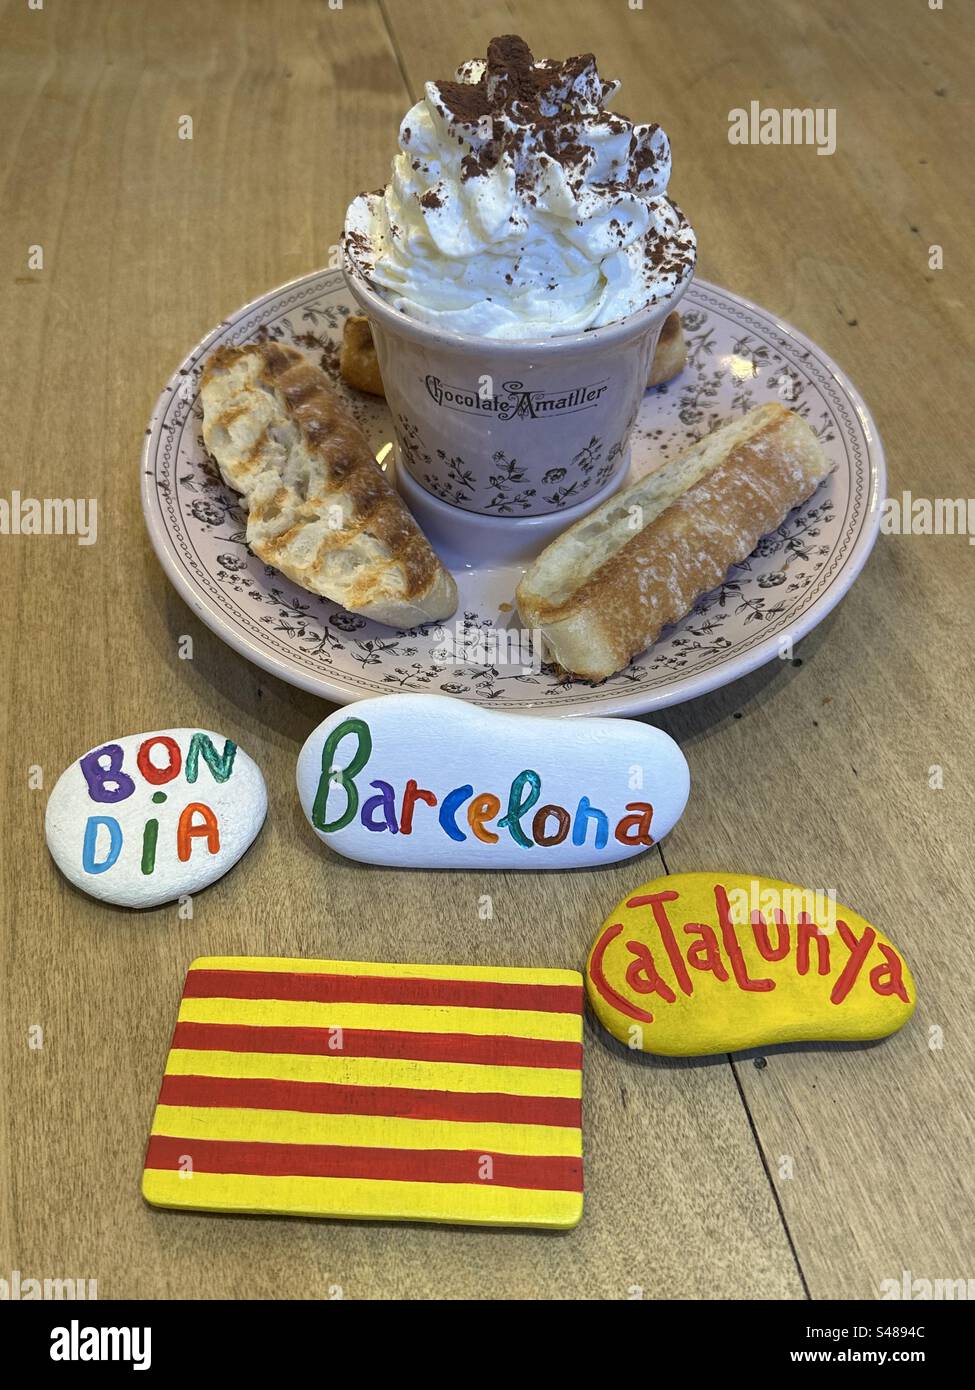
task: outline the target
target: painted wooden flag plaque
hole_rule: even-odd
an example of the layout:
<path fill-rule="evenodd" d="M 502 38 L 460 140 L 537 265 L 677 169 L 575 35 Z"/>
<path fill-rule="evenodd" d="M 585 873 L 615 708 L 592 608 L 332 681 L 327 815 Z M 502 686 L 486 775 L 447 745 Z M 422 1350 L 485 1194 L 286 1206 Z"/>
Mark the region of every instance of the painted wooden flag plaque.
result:
<path fill-rule="evenodd" d="M 142 1194 L 153 1205 L 211 1211 L 564 1228 L 578 1224 L 583 1204 L 581 1111 L 583 990 L 581 974 L 572 970 L 440 965 L 401 965 L 277 958 L 217 957 L 196 959 L 188 972 L 145 1159 Z"/>

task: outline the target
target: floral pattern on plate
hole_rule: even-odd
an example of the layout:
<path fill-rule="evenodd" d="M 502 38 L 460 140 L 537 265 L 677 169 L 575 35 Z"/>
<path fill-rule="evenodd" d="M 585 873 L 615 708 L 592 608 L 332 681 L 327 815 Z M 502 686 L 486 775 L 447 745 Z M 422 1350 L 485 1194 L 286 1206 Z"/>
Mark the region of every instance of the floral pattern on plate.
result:
<path fill-rule="evenodd" d="M 619 674 L 597 685 L 567 678 L 546 665 L 504 667 L 490 660 L 490 636 L 518 624 L 512 601 L 521 570 L 458 573 L 461 599 L 451 643 L 436 624 L 400 632 L 371 622 L 297 587 L 248 552 L 239 497 L 225 486 L 202 444 L 199 381 L 202 365 L 217 344 L 266 337 L 295 344 L 309 353 L 336 381 L 343 321 L 354 310 L 340 271 L 322 271 L 273 291 L 226 320 L 191 353 L 163 391 L 147 431 L 143 459 L 143 505 L 150 537 L 169 577 L 200 617 L 229 644 L 272 674 L 340 703 L 396 690 L 433 691 L 512 710 L 573 714 L 642 713 L 713 690 L 773 659 L 823 618 L 854 581 L 876 538 L 885 479 L 882 451 L 869 413 L 839 368 L 809 340 L 756 306 L 703 281 L 692 284 L 681 306 L 689 361 L 677 379 L 647 392 L 633 432 L 631 478 L 675 455 L 725 421 L 769 400 L 782 400 L 806 419 L 836 465 L 827 481 L 714 590 L 701 597 L 690 614 Z M 338 386 L 378 453 L 391 440 L 391 422 L 386 405 Z M 499 511 L 506 509 L 517 461 L 498 459 Z M 593 462 L 600 459 L 603 441 L 592 441 Z"/>

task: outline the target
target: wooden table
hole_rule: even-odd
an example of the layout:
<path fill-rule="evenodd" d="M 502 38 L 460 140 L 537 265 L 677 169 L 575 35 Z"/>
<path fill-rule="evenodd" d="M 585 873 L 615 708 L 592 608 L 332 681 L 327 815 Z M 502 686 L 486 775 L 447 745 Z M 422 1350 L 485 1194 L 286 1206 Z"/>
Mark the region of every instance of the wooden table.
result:
<path fill-rule="evenodd" d="M 693 798 L 663 852 L 669 871 L 725 866 L 816 884 L 826 881 L 905 950 L 920 985 L 918 1014 L 902 1034 L 872 1047 L 811 1047 L 689 1062 L 633 1056 L 587 1022 L 585 1126 L 588 1206 L 570 1235 L 183 1215 L 148 1209 L 138 1194 L 144 1144 L 185 968 L 196 954 L 279 954 L 451 962 L 579 964 L 603 915 L 634 880 L 629 867 L 559 878 L 381 871 L 327 860 L 304 821 L 292 786 L 296 750 L 327 707 L 252 668 L 197 622 L 169 586 L 146 540 L 138 499 L 138 457 L 144 425 L 161 384 L 190 345 L 237 304 L 325 262 L 351 193 L 384 182 L 399 120 L 427 77 L 445 75 L 495 34 L 521 28 L 540 55 L 596 50 L 604 73 L 624 78 L 623 111 L 663 122 L 676 152 L 672 189 L 699 231 L 702 273 L 791 320 L 848 369 L 880 423 L 895 496 L 966 497 L 973 491 L 968 428 L 972 327 L 964 292 L 973 272 L 970 130 L 971 9 L 949 0 L 939 13 L 918 0 L 648 0 L 641 11 L 620 0 L 350 0 L 334 11 L 322 0 L 127 0 L 45 5 L 5 0 L 2 15 L 2 342 L 2 494 L 99 498 L 99 541 L 85 548 L 66 537 L 4 537 L 0 646 L 4 694 L 2 1193 L 0 1275 L 96 1277 L 100 1297 L 630 1297 L 878 1297 L 883 1279 L 967 1277 L 973 1273 L 972 831 L 975 806 L 970 620 L 975 553 L 964 536 L 885 536 L 851 595 L 799 648 L 799 657 L 659 717 L 691 761 Z M 168 906 L 143 915 L 105 908 L 67 888 L 43 848 L 46 793 L 70 759 L 105 736 L 187 723 L 232 733 L 264 766 L 271 809 L 259 846 L 233 873 L 197 899 L 192 922 Z M 728 112 L 751 102 L 836 108 L 837 151 L 728 144 Z M 494 895 L 494 921 L 478 920 L 482 892 Z M 178 659 L 182 634 L 193 636 L 194 660 Z M 193 140 L 177 138 L 181 116 L 193 116 Z M 944 269 L 929 268 L 930 246 L 943 246 Z M 33 765 L 43 768 L 44 790 L 28 787 Z"/>

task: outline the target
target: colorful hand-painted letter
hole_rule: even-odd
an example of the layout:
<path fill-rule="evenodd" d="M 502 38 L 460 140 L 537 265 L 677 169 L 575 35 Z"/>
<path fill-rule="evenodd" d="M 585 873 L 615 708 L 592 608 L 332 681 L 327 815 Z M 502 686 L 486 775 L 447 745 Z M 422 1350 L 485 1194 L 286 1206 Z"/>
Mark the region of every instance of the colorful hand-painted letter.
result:
<path fill-rule="evenodd" d="M 689 770 L 680 749 L 668 735 L 648 725 L 620 719 L 551 719 L 486 710 L 442 696 L 402 694 L 357 702 L 353 712 L 336 711 L 311 734 L 298 757 L 297 782 L 304 811 L 319 838 L 341 854 L 368 862 L 416 867 L 557 869 L 612 862 L 637 855 L 663 837 L 681 815 L 689 792 Z"/>
<path fill-rule="evenodd" d="M 914 983 L 904 958 L 879 931 L 828 893 L 756 876 L 720 873 L 691 873 L 667 876 L 634 889 L 609 915 L 592 949 L 587 966 L 587 991 L 596 1016 L 613 1035 L 635 1049 L 668 1055 L 711 1054 L 770 1044 L 817 1040 L 851 1041 L 881 1038 L 899 1029 L 911 1017 L 916 1001 Z"/>

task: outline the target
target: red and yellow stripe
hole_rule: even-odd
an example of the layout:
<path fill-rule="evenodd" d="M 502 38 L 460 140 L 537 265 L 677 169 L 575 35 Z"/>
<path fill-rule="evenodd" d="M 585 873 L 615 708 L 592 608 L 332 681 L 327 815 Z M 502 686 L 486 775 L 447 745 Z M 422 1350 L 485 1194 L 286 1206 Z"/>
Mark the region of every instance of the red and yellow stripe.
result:
<path fill-rule="evenodd" d="M 566 1227 L 577 1224 L 582 1212 L 581 1078 L 582 1054 L 582 980 L 577 971 L 402 965 L 253 958 L 201 958 L 188 973 L 146 1156 L 142 1193 L 153 1204 L 223 1211 L 269 1211 L 289 1214 Z"/>

